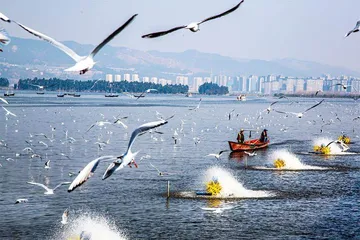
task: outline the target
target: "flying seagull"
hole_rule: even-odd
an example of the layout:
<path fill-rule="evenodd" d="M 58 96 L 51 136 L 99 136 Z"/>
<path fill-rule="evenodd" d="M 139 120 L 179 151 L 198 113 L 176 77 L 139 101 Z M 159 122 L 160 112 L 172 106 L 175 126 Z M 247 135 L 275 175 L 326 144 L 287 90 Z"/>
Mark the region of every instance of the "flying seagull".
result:
<path fill-rule="evenodd" d="M 210 154 L 206 156 L 212 156 L 216 158 L 218 160 L 220 160 L 220 158 L 223 153 L 229 151 L 227 150 L 223 150 L 221 151 L 217 154 Z"/>
<path fill-rule="evenodd" d="M 2 106 L 2 107 L 6 112 L 6 116 L 11 115 L 11 116 L 18 117 L 13 113 L 9 111 L 9 110 Z"/>
<path fill-rule="evenodd" d="M 67 69 L 64 71 L 78 71 L 82 74 L 84 74 L 88 71 L 93 68 L 96 63 L 93 59 L 98 52 L 109 42 L 118 34 L 122 31 L 133 21 L 137 14 L 134 14 L 129 20 L 116 30 L 104 40 L 87 56 L 79 56 L 72 50 L 63 44 L 50 37 L 45 35 L 30 28 L 22 24 L 18 23 L 14 21 L 19 26 L 31 34 L 39 38 L 48 42 L 56 47 L 68 55 L 75 60 L 76 64 L 74 66 Z"/>
<path fill-rule="evenodd" d="M 142 38 L 154 38 L 162 36 L 181 29 L 188 29 L 193 32 L 196 32 L 200 30 L 199 25 L 208 21 L 218 18 L 222 17 L 236 10 L 244 1 L 245 0 L 241 0 L 236 6 L 222 13 L 205 19 L 199 22 L 193 22 L 187 25 L 185 25 L 173 28 L 169 30 L 158 32 L 147 34 L 142 36 Z"/>
<path fill-rule="evenodd" d="M 250 153 L 251 152 L 244 151 L 244 153 L 251 157 L 254 156 L 258 155 L 257 154 L 255 151 Z"/>
<path fill-rule="evenodd" d="M 292 112 L 286 112 L 275 110 L 274 111 L 278 113 L 286 114 L 287 115 L 291 114 L 294 115 L 299 118 L 302 118 L 305 113 L 314 108 L 320 105 L 324 100 L 324 99 L 322 100 L 318 103 L 302 112 L 298 113 Z"/>
<path fill-rule="evenodd" d="M 356 26 L 350 31 L 345 35 L 345 38 L 352 34 L 353 33 L 358 32 L 360 29 L 360 21 L 357 21 Z"/>
<path fill-rule="evenodd" d="M 11 41 L 11 40 L 8 34 L 5 30 L 6 29 L 0 29 L 0 44 L 4 46 L 8 45 Z"/>
<path fill-rule="evenodd" d="M 158 120 L 160 121 L 151 122 L 143 124 L 133 131 L 126 151 L 125 153 L 117 158 L 119 160 L 113 161 L 115 162 L 111 163 L 105 172 L 102 179 L 104 180 L 112 175 L 114 172 L 119 170 L 132 163 L 136 164 L 134 160 L 134 159 L 138 152 L 132 153 L 131 148 L 137 136 L 141 135 L 152 129 L 156 128 L 163 125 L 167 124 L 169 122 L 166 120 Z"/>
<path fill-rule="evenodd" d="M 345 85 L 340 83 L 336 83 L 338 84 L 334 84 L 329 87 L 338 86 L 342 86 L 343 89 L 346 90 L 348 86 Z"/>
<path fill-rule="evenodd" d="M 10 23 L 11 21 L 9 18 L 0 12 L 0 19 L 6 22 Z"/>
<path fill-rule="evenodd" d="M 272 110 L 271 106 L 272 106 L 277 103 L 279 102 L 277 101 L 273 102 L 270 104 L 270 106 L 264 111 L 267 111 L 268 115 Z"/>
<path fill-rule="evenodd" d="M 88 179 L 92 177 L 99 164 L 101 160 L 103 160 L 107 158 L 114 159 L 114 156 L 102 156 L 92 161 L 85 166 L 83 170 L 81 170 L 76 178 L 75 178 L 71 184 L 68 189 L 68 192 L 72 192 L 74 190 L 78 187 L 85 183 Z M 69 175 L 70 177 L 74 175 L 74 173 L 69 172 Z"/>
<path fill-rule="evenodd" d="M 146 90 L 140 94 L 140 95 L 136 97 L 136 101 L 137 100 L 142 97 L 144 97 L 146 93 L 150 93 L 152 91 L 159 91 L 156 89 L 148 89 Z"/>
<path fill-rule="evenodd" d="M 195 110 L 195 111 L 200 108 L 200 105 L 202 100 L 201 97 L 197 106 L 193 108 L 188 109 L 190 110 Z"/>
<path fill-rule="evenodd" d="M 47 191 L 43 193 L 46 195 L 50 195 L 54 194 L 54 191 L 59 187 L 63 185 L 67 185 L 72 183 L 70 182 L 62 182 L 55 187 L 56 188 L 51 189 L 44 185 L 44 184 L 32 182 L 26 182 L 29 184 L 39 186 L 45 189 Z"/>

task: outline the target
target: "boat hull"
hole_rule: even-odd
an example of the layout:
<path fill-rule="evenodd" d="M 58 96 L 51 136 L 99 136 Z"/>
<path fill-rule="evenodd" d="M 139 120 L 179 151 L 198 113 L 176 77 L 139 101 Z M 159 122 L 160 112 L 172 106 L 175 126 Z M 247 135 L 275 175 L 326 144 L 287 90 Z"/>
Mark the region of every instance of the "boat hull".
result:
<path fill-rule="evenodd" d="M 246 151 L 251 151 L 259 149 L 265 148 L 269 145 L 270 141 L 265 142 L 261 142 L 257 139 L 253 140 L 245 141 L 244 143 L 240 143 L 229 141 L 229 146 L 231 150 L 231 151 L 235 152 Z"/>

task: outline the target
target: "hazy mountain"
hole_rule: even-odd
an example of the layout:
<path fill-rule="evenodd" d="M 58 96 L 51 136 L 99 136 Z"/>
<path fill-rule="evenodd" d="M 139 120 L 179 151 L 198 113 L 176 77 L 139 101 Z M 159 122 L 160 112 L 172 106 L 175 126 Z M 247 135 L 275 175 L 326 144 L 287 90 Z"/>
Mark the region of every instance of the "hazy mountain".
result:
<path fill-rule="evenodd" d="M 360 76 L 360 73 L 345 68 L 326 65 L 314 62 L 291 59 L 284 59 L 268 61 L 260 60 L 236 59 L 216 54 L 204 53 L 193 50 L 176 53 L 153 51 L 146 52 L 122 47 L 105 46 L 96 57 L 97 64 L 94 70 L 84 76 L 80 76 L 76 74 L 63 73 L 63 68 L 72 66 L 73 60 L 59 50 L 44 41 L 18 38 L 12 38 L 12 42 L 7 47 L 3 48 L 4 52 L 0 54 L 0 62 L 7 63 L 1 65 L 0 72 L 2 77 L 6 77 L 13 79 L 32 77 L 63 77 L 80 79 L 99 78 L 104 78 L 105 73 L 115 73 L 136 72 L 143 76 L 149 76 L 166 77 L 171 78 L 170 75 L 185 74 L 191 74 L 201 76 L 208 76 L 211 72 L 214 74 L 223 74 L 231 76 L 240 75 L 259 75 L 278 74 L 301 77 L 310 76 L 319 76 L 322 74 Z M 76 51 L 80 55 L 87 55 L 95 46 L 80 44 L 72 41 L 68 41 L 63 43 Z"/>

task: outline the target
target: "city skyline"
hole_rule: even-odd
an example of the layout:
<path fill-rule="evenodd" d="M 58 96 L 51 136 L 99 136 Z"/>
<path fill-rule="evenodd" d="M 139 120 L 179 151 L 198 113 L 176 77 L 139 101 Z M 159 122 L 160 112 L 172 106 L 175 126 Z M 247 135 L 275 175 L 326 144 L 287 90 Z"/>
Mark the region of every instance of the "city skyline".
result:
<path fill-rule="evenodd" d="M 71 3 L 71 8 L 68 7 L 71 0 L 60 1 L 56 3 L 57 7 L 53 8 L 53 3 L 43 0 L 39 0 L 37 4 L 16 0 L 11 2 L 4 2 L 2 6 L 3 13 L 16 20 L 46 33 L 61 41 L 70 40 L 86 44 L 95 44 L 115 28 L 122 21 L 132 13 L 139 13 L 139 17 L 129 29 L 114 40 L 111 45 L 143 50 L 159 50 L 167 52 L 179 52 L 192 49 L 204 52 L 216 53 L 240 59 L 261 59 L 268 60 L 286 58 L 293 58 L 312 61 L 350 68 L 354 70 L 360 69 L 358 58 L 360 35 L 355 34 L 347 39 L 342 38 L 348 30 L 352 29 L 358 19 L 357 10 L 360 6 L 360 1 L 350 0 L 340 2 L 333 0 L 274 1 L 258 0 L 246 1 L 237 12 L 202 27 L 200 32 L 194 34 L 186 32 L 175 33 L 160 39 L 152 40 L 145 40 L 140 38 L 141 34 L 189 22 L 199 20 L 212 14 L 221 12 L 239 1 L 224 2 L 200 0 L 196 2 L 191 2 L 194 8 L 187 8 L 188 0 L 177 3 L 160 0 L 153 2 L 141 1 L 120 3 L 114 0 L 104 2 L 79 0 Z M 11 36 L 33 38 L 14 25 L 2 23 L 2 26 L 6 28 Z M 99 21 L 93 16 L 105 16 L 105 21 Z M 65 11 L 68 17 L 62 16 Z M 23 8 L 17 8 L 21 4 Z M 89 31 L 78 31 L 84 29 Z"/>

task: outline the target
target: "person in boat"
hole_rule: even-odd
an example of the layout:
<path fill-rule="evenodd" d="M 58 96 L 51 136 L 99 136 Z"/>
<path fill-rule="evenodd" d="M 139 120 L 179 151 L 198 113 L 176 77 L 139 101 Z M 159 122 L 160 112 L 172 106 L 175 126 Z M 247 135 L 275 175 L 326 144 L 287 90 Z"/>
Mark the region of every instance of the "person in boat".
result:
<path fill-rule="evenodd" d="M 268 141 L 267 130 L 268 129 L 264 129 L 261 134 L 259 141 L 262 142 L 267 142 Z"/>
<path fill-rule="evenodd" d="M 244 133 L 244 129 L 243 130 L 242 128 L 238 134 L 237 139 L 238 143 L 244 143 L 245 138 Z"/>

